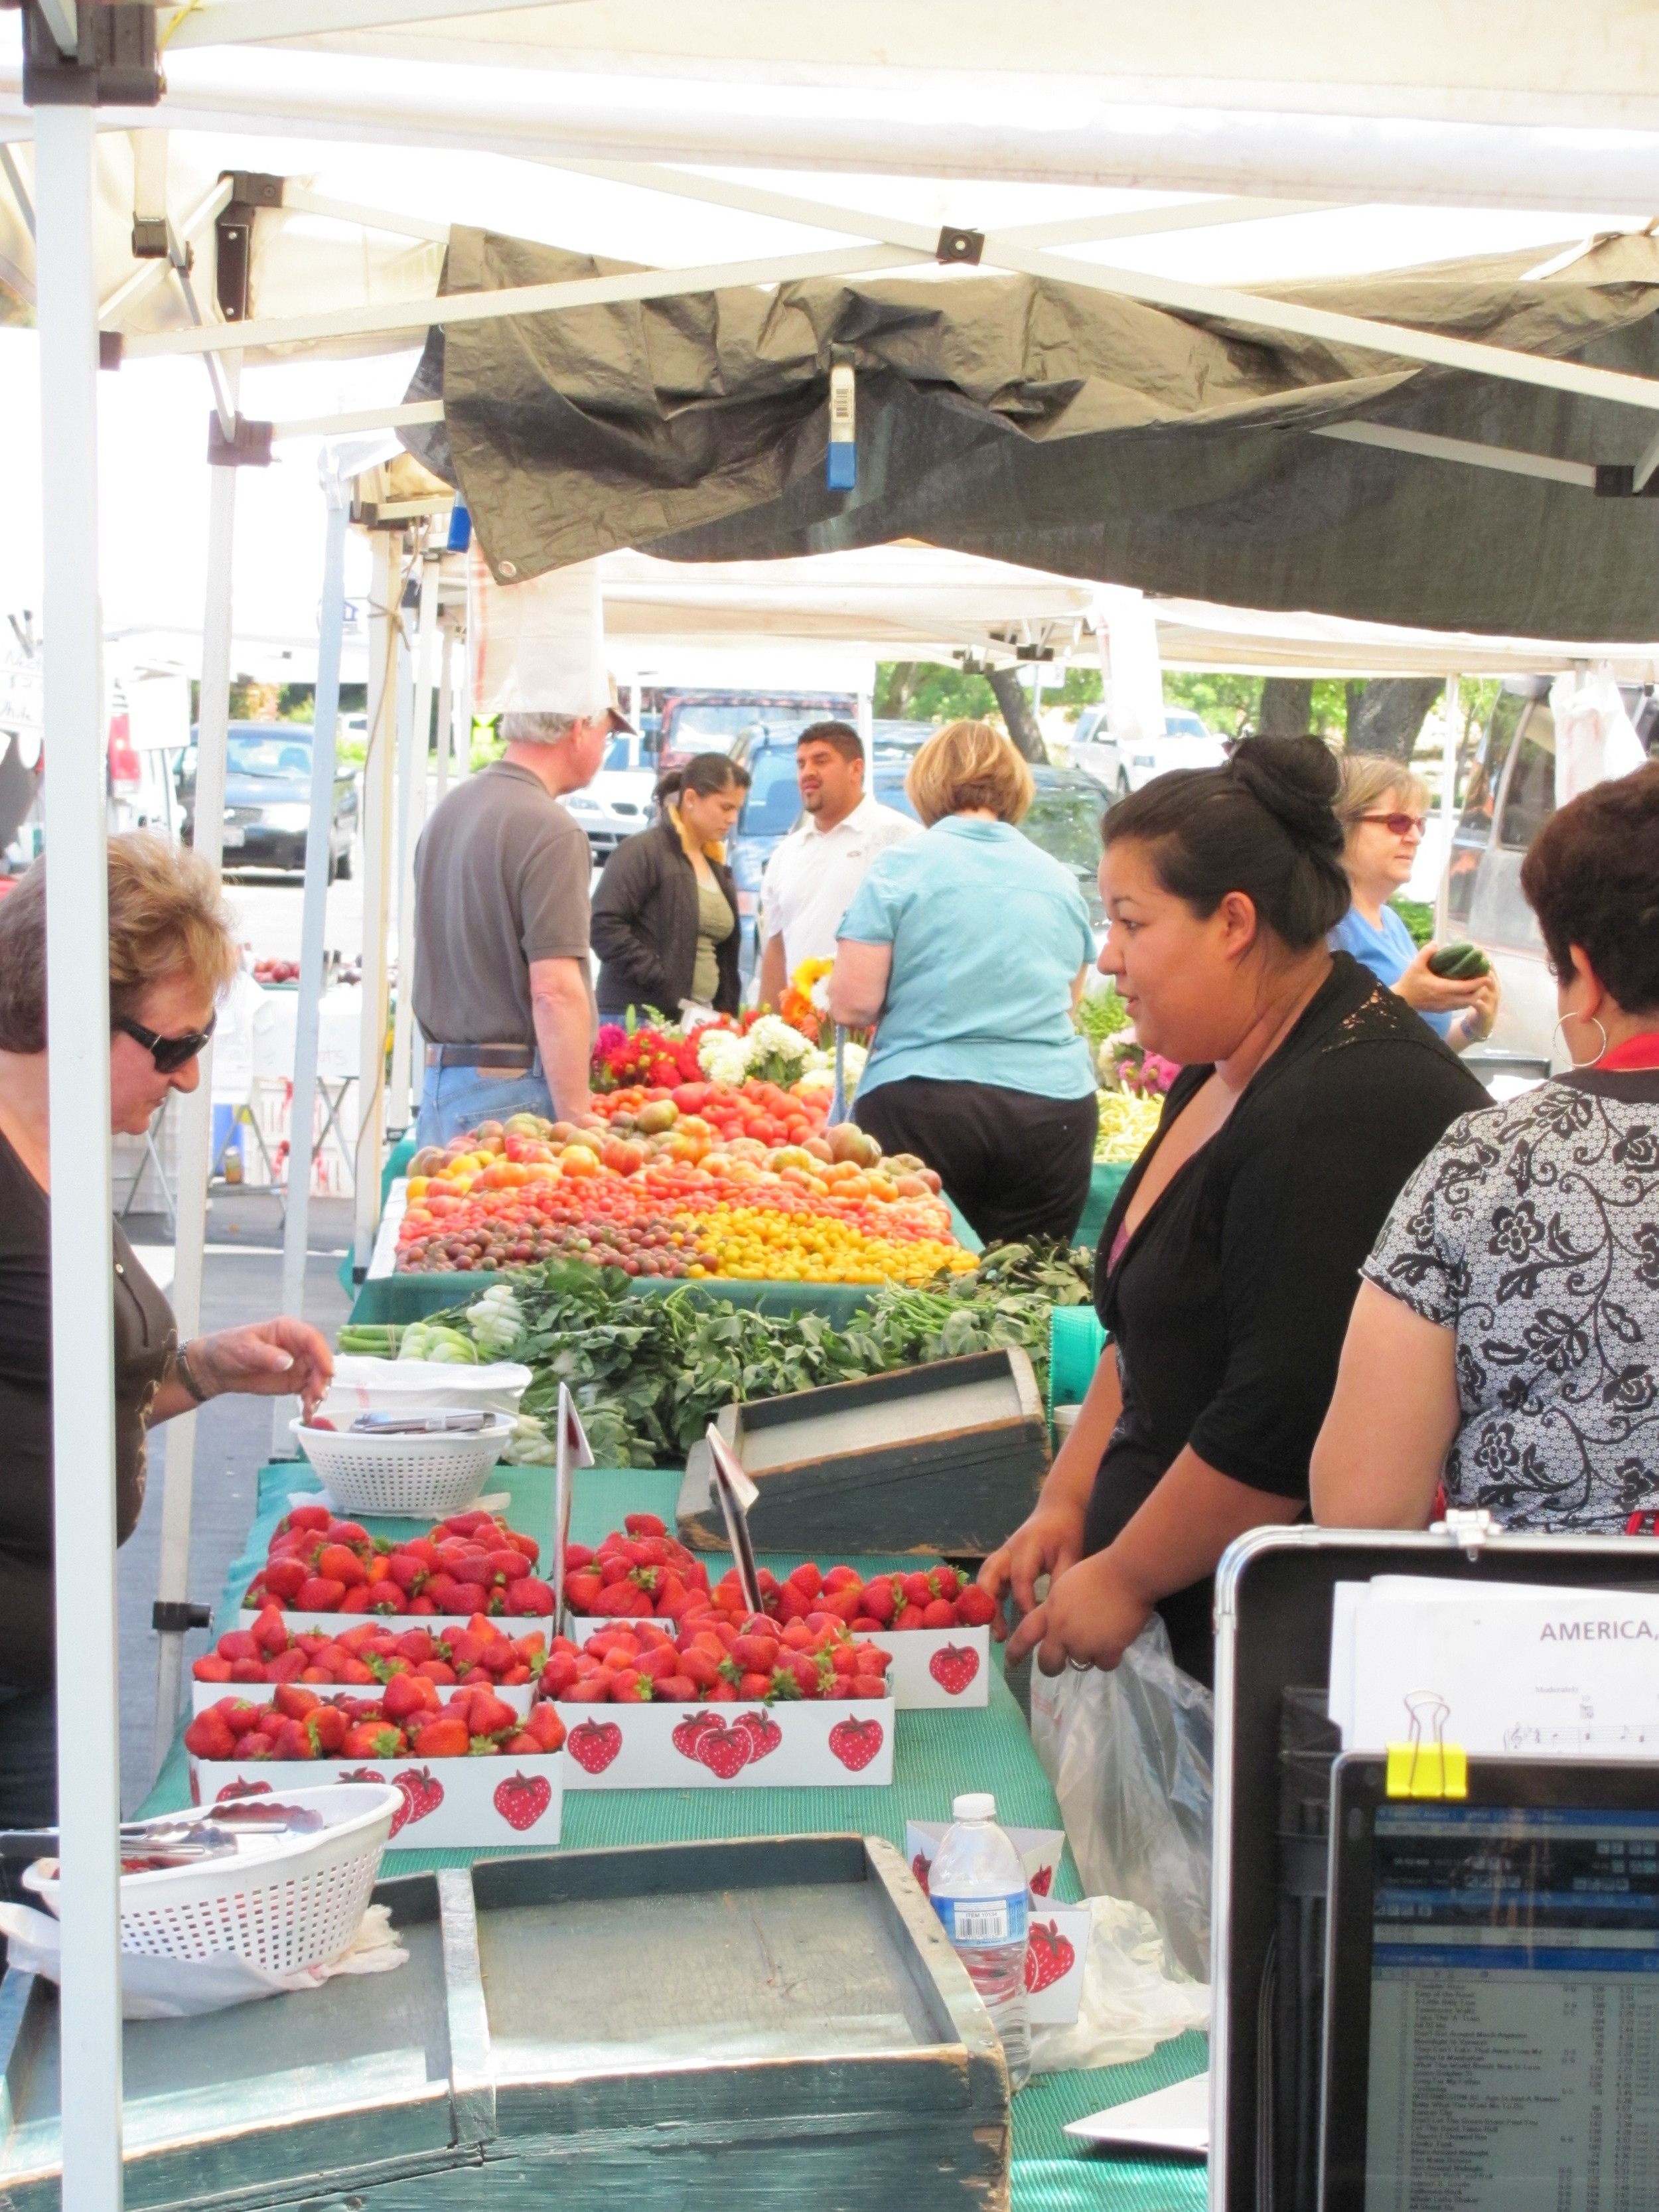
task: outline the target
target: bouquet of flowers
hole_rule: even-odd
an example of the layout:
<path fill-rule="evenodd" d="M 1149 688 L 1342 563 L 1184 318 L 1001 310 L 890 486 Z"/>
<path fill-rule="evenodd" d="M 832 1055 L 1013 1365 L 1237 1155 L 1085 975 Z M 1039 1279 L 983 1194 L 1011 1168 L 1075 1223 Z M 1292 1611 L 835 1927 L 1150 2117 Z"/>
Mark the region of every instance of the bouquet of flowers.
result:
<path fill-rule="evenodd" d="M 709 1024 L 697 1031 L 696 1046 L 700 1073 L 710 1081 L 735 1087 L 749 1077 L 788 1087 L 804 1074 L 810 1059 L 819 1058 L 806 1036 L 778 1015 L 762 1014 L 740 1032 Z"/>
<path fill-rule="evenodd" d="M 834 965 L 832 959 L 816 959 L 800 963 L 783 991 L 779 1009 L 779 1017 L 815 1045 L 823 1042 L 824 1033 L 833 1026 L 829 1015 L 828 980 Z"/>
<path fill-rule="evenodd" d="M 672 1030 L 647 1027 L 629 1031 L 619 1024 L 611 1024 L 600 1027 L 592 1054 L 591 1079 L 593 1090 L 608 1091 L 635 1085 L 671 1087 L 701 1079 L 696 1042 Z"/>
<path fill-rule="evenodd" d="M 1102 1047 L 1097 1065 L 1102 1087 L 1151 1098 L 1160 1098 L 1166 1094 L 1180 1070 L 1179 1065 L 1156 1053 L 1147 1052 L 1127 1030 L 1110 1036 Z"/>

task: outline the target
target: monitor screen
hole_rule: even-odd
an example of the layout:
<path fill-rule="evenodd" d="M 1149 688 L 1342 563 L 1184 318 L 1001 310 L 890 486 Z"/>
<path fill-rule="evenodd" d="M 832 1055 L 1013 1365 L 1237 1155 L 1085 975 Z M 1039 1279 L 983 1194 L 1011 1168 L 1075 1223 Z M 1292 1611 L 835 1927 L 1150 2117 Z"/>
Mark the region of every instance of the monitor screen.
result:
<path fill-rule="evenodd" d="M 1364 2212 L 1631 2212 L 1659 2205 L 1659 1810 L 1389 1802 L 1376 1807 L 1372 1845 L 1370 2020 Z"/>

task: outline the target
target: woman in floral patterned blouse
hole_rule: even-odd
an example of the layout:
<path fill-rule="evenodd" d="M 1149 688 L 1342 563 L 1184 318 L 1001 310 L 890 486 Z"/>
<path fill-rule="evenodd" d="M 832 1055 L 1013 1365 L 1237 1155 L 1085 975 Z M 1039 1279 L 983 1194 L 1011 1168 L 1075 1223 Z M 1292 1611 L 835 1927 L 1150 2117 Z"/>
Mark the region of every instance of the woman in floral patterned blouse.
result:
<path fill-rule="evenodd" d="M 1616 1533 L 1640 1504 L 1659 1502 L 1659 763 L 1587 792 L 1552 817 L 1528 852 L 1521 878 L 1549 952 L 1571 1070 L 1513 1101 L 1455 1121 L 1402 1190 L 1364 1273 L 1344 1347 L 1337 1388 L 1313 1458 L 1312 1499 L 1317 1520 L 1328 1526 L 1415 1528 L 1427 1524 L 1438 1482 L 1453 1508 L 1486 1508 L 1501 1526 Z"/>

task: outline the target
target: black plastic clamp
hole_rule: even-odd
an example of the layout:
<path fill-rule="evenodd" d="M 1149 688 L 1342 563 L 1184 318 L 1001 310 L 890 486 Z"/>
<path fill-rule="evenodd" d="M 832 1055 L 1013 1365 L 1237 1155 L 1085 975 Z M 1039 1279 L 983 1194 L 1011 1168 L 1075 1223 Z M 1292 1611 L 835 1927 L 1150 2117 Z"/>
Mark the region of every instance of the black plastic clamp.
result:
<path fill-rule="evenodd" d="M 207 459 L 210 466 L 269 466 L 272 463 L 273 422 L 237 416 L 232 437 L 227 438 L 216 411 L 210 415 Z"/>
<path fill-rule="evenodd" d="M 163 1601 L 157 1599 L 152 1607 L 152 1626 L 159 1633 L 181 1633 L 210 1626 L 212 1617 L 211 1607 L 188 1601 Z"/>
<path fill-rule="evenodd" d="M 941 229 L 936 249 L 936 258 L 940 264 L 958 263 L 977 265 L 981 261 L 985 242 L 984 234 L 974 229 L 948 227 Z"/>

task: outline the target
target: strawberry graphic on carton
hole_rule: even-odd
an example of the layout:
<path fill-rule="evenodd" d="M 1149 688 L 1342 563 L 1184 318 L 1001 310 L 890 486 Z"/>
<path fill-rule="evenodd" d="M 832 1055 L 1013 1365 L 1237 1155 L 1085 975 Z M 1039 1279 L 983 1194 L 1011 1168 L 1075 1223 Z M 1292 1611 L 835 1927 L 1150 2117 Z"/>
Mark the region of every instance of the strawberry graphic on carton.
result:
<path fill-rule="evenodd" d="M 406 1753 L 381 1759 L 261 1760 L 246 1763 L 192 1759 L 192 1792 L 196 1802 L 211 1802 L 229 1796 L 316 1787 L 327 1783 L 386 1782 L 398 1790 L 402 1801 L 393 1821 L 389 1844 L 391 1850 L 479 1848 L 488 1845 L 550 1846 L 559 1842 L 567 1759 L 562 1752 L 412 1759 Z"/>
<path fill-rule="evenodd" d="M 817 1698 L 753 1704 L 729 1698 L 695 1704 L 646 1701 L 603 1706 L 561 1701 L 557 1711 L 568 1729 L 566 1782 L 568 1788 L 665 1789 L 888 1785 L 892 1778 L 894 1706 L 890 1698 L 852 1703 Z"/>

